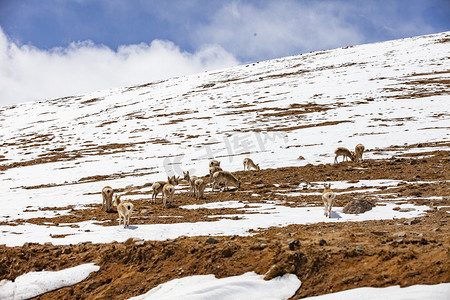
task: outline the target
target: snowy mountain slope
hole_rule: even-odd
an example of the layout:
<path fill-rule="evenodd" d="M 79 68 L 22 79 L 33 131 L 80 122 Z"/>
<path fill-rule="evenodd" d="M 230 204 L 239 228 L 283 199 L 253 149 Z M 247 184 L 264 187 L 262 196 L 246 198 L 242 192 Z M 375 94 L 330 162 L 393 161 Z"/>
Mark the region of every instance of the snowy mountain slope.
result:
<path fill-rule="evenodd" d="M 2 144 L 0 155 L 0 180 L 2 188 L 1 202 L 13 204 L 1 211 L 0 221 L 55 215 L 54 211 L 38 211 L 39 207 L 64 207 L 70 204 L 80 207 L 100 201 L 98 191 L 105 185 L 123 188 L 128 185 L 140 185 L 188 170 L 197 175 L 207 174 L 208 159 L 217 158 L 228 171 L 241 170 L 243 157 L 250 156 L 264 168 L 333 162 L 333 151 L 338 145 L 352 148 L 358 143 L 363 143 L 369 150 L 366 157 L 387 158 L 394 153 L 382 150 L 389 146 L 449 140 L 450 31 L 440 34 L 305 54 L 137 86 L 97 92 L 85 95 L 35 102 L 0 108 L 0 133 Z M 297 160 L 300 154 L 306 160 Z"/>

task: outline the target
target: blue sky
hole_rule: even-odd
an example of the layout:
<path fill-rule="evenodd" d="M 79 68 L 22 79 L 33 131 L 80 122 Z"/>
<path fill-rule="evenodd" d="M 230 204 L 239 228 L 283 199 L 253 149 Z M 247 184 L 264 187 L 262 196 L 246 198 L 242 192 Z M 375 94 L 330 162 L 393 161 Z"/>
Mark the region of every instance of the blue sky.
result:
<path fill-rule="evenodd" d="M 395 39 L 441 32 L 450 30 L 450 0 L 348 0 L 344 1 L 320 0 L 311 1 L 293 0 L 215 0 L 151 0 L 147 1 L 141 0 L 0 0 L 0 105 L 82 93 L 94 90 L 142 83 L 160 79 L 191 74 L 230 66 L 319 50 Z"/>

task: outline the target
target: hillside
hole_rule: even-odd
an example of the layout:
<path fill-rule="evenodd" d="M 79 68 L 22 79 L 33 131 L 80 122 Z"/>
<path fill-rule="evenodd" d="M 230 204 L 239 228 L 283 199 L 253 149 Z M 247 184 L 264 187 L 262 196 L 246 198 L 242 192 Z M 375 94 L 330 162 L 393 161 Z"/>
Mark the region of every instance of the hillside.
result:
<path fill-rule="evenodd" d="M 201 274 L 213 274 L 224 277 L 255 271 L 269 279 L 288 273 L 295 274 L 303 282 L 293 298 L 317 295 L 364 286 L 382 287 L 394 285 L 435 284 L 450 281 L 449 262 L 448 216 L 450 189 L 450 110 L 450 32 L 311 53 L 141 85 L 0 108 L 0 181 L 2 189 L 0 219 L 0 279 L 12 280 L 29 271 L 57 270 L 92 262 L 101 268 L 81 283 L 42 295 L 38 299 L 71 298 L 122 299 L 139 295 L 172 279 Z M 223 168 L 234 173 L 242 182 L 241 188 L 225 192 L 206 190 L 206 199 L 197 202 L 189 194 L 186 182 L 178 186 L 174 203 L 165 208 L 150 202 L 152 183 L 189 170 L 192 175 L 206 176 L 210 159 L 220 160 Z M 102 212 L 100 191 L 107 185 L 135 205 L 131 228 L 118 227 L 117 214 Z M 333 164 L 335 147 L 354 148 L 359 142 L 365 145 L 364 161 Z M 321 196 L 324 182 L 330 182 L 338 197 L 331 218 L 324 218 Z M 344 214 L 343 207 L 354 199 L 365 199 L 376 205 L 371 211 L 356 215 Z M 249 156 L 261 166 L 262 171 L 243 171 L 242 159 Z M 130 238 L 143 239 L 136 244 Z"/>

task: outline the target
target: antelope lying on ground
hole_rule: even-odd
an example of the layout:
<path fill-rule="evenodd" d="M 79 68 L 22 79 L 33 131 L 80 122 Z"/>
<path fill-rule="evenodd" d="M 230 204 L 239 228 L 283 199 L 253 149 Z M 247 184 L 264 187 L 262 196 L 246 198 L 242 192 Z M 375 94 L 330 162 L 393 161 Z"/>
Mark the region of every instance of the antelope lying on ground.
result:
<path fill-rule="evenodd" d="M 114 190 L 109 186 L 107 186 L 102 189 L 102 199 L 103 197 L 102 206 L 102 210 L 103 210 L 105 206 L 106 210 L 105 208 L 106 213 L 111 211 L 112 200 L 114 192 Z"/>
<path fill-rule="evenodd" d="M 196 179 L 194 183 L 196 199 L 197 201 L 201 198 L 202 199 L 204 199 L 204 191 L 206 186 L 208 182 L 206 180 L 202 179 Z"/>
<path fill-rule="evenodd" d="M 330 186 L 332 185 L 330 184 L 324 184 L 324 190 L 322 195 L 322 199 L 324 204 L 324 215 L 327 217 L 331 218 L 331 210 L 333 205 L 335 201 L 336 194 L 332 191 L 331 190 Z"/>
<path fill-rule="evenodd" d="M 165 184 L 162 190 L 163 198 L 163 207 L 166 207 L 167 200 L 169 200 L 169 202 L 173 203 L 173 198 L 175 190 L 175 186 L 169 183 Z"/>
<path fill-rule="evenodd" d="M 355 161 L 360 162 L 358 161 L 362 161 L 362 159 L 363 153 L 365 149 L 364 145 L 360 144 L 357 144 L 355 147 Z"/>
<path fill-rule="evenodd" d="M 339 156 L 343 156 L 343 161 L 345 161 L 347 157 L 352 161 L 354 161 L 354 154 L 346 148 L 344 147 L 339 147 L 333 152 L 336 154 L 335 157 L 335 163 L 338 163 L 337 159 Z"/>
<path fill-rule="evenodd" d="M 216 186 L 219 187 L 220 183 L 225 185 L 224 189 L 228 189 L 228 185 L 230 184 L 238 188 L 240 188 L 241 183 L 242 182 L 229 172 L 227 171 L 218 171 L 213 174 L 213 185 L 212 187 L 213 191 Z"/>
<path fill-rule="evenodd" d="M 159 193 L 163 191 L 163 187 L 167 184 L 176 185 L 178 184 L 180 178 L 175 176 L 169 177 L 168 176 L 168 181 L 158 181 L 153 184 L 152 187 L 153 192 L 152 197 L 153 202 L 156 203 L 156 198 Z M 162 197 L 162 201 L 164 198 L 164 194 Z"/>
<path fill-rule="evenodd" d="M 124 228 L 128 227 L 130 224 L 130 218 L 134 208 L 134 206 L 131 202 L 127 201 L 122 202 L 121 203 L 120 198 L 122 196 L 116 195 L 114 203 L 115 206 L 117 206 L 117 211 L 119 215 L 119 225 L 121 224 L 122 218 L 124 223 Z"/>
<path fill-rule="evenodd" d="M 252 168 L 256 170 L 260 170 L 259 164 L 255 164 L 252 159 L 248 158 L 244 158 L 243 162 L 244 168 L 244 172 L 247 168 L 249 171 L 251 167 Z"/>
<path fill-rule="evenodd" d="M 221 167 L 219 166 L 213 166 L 209 167 L 210 180 L 209 183 L 212 183 L 213 179 L 213 175 L 217 172 L 219 171 L 223 171 Z"/>
<path fill-rule="evenodd" d="M 184 180 L 185 180 L 189 183 L 190 189 L 190 193 L 192 196 L 196 196 L 195 183 L 194 185 L 195 181 L 199 178 L 196 176 L 190 176 L 189 171 L 185 172 L 183 170 Z"/>

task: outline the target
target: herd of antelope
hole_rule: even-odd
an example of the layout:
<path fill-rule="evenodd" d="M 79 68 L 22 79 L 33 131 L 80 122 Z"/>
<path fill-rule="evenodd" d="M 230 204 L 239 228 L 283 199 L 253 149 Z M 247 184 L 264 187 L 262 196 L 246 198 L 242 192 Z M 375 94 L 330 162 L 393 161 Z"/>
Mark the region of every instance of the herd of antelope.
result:
<path fill-rule="evenodd" d="M 225 171 L 220 167 L 220 162 L 216 160 L 212 160 L 209 164 L 209 175 L 202 178 L 190 175 L 188 171 L 183 173 L 183 179 L 189 184 L 189 194 L 197 200 L 204 199 L 204 191 L 207 185 L 211 184 L 211 190 L 220 189 L 222 185 L 222 191 L 227 190 L 230 185 L 240 189 L 241 184 L 241 180 L 235 177 L 231 172 Z M 102 191 L 103 202 L 101 207 L 107 212 L 111 212 L 112 205 L 116 206 L 119 217 L 119 226 L 123 222 L 125 228 L 130 225 L 130 219 L 134 206 L 130 201 L 120 201 L 120 195 L 116 195 L 113 202 L 114 189 L 109 186 L 105 186 Z M 168 177 L 167 181 L 158 181 L 152 184 L 152 202 L 156 204 L 158 194 L 162 192 L 162 203 L 165 208 L 168 202 L 172 203 L 175 191 L 175 186 L 179 184 L 182 178 L 175 176 Z M 344 161 L 348 158 L 352 161 L 358 162 L 362 160 L 362 156 L 365 149 L 362 144 L 357 144 L 354 153 L 344 147 L 338 147 L 335 151 L 335 158 L 334 162 L 338 164 L 337 157 L 342 156 Z M 336 194 L 331 189 L 331 184 L 324 184 L 324 190 L 322 194 L 322 198 L 324 205 L 324 216 L 331 218 L 331 210 L 336 198 Z M 259 164 L 255 164 L 251 158 L 246 158 L 243 160 L 244 170 L 248 170 L 253 169 L 259 171 L 260 169 Z M 209 181 L 204 178 L 209 177 Z"/>

